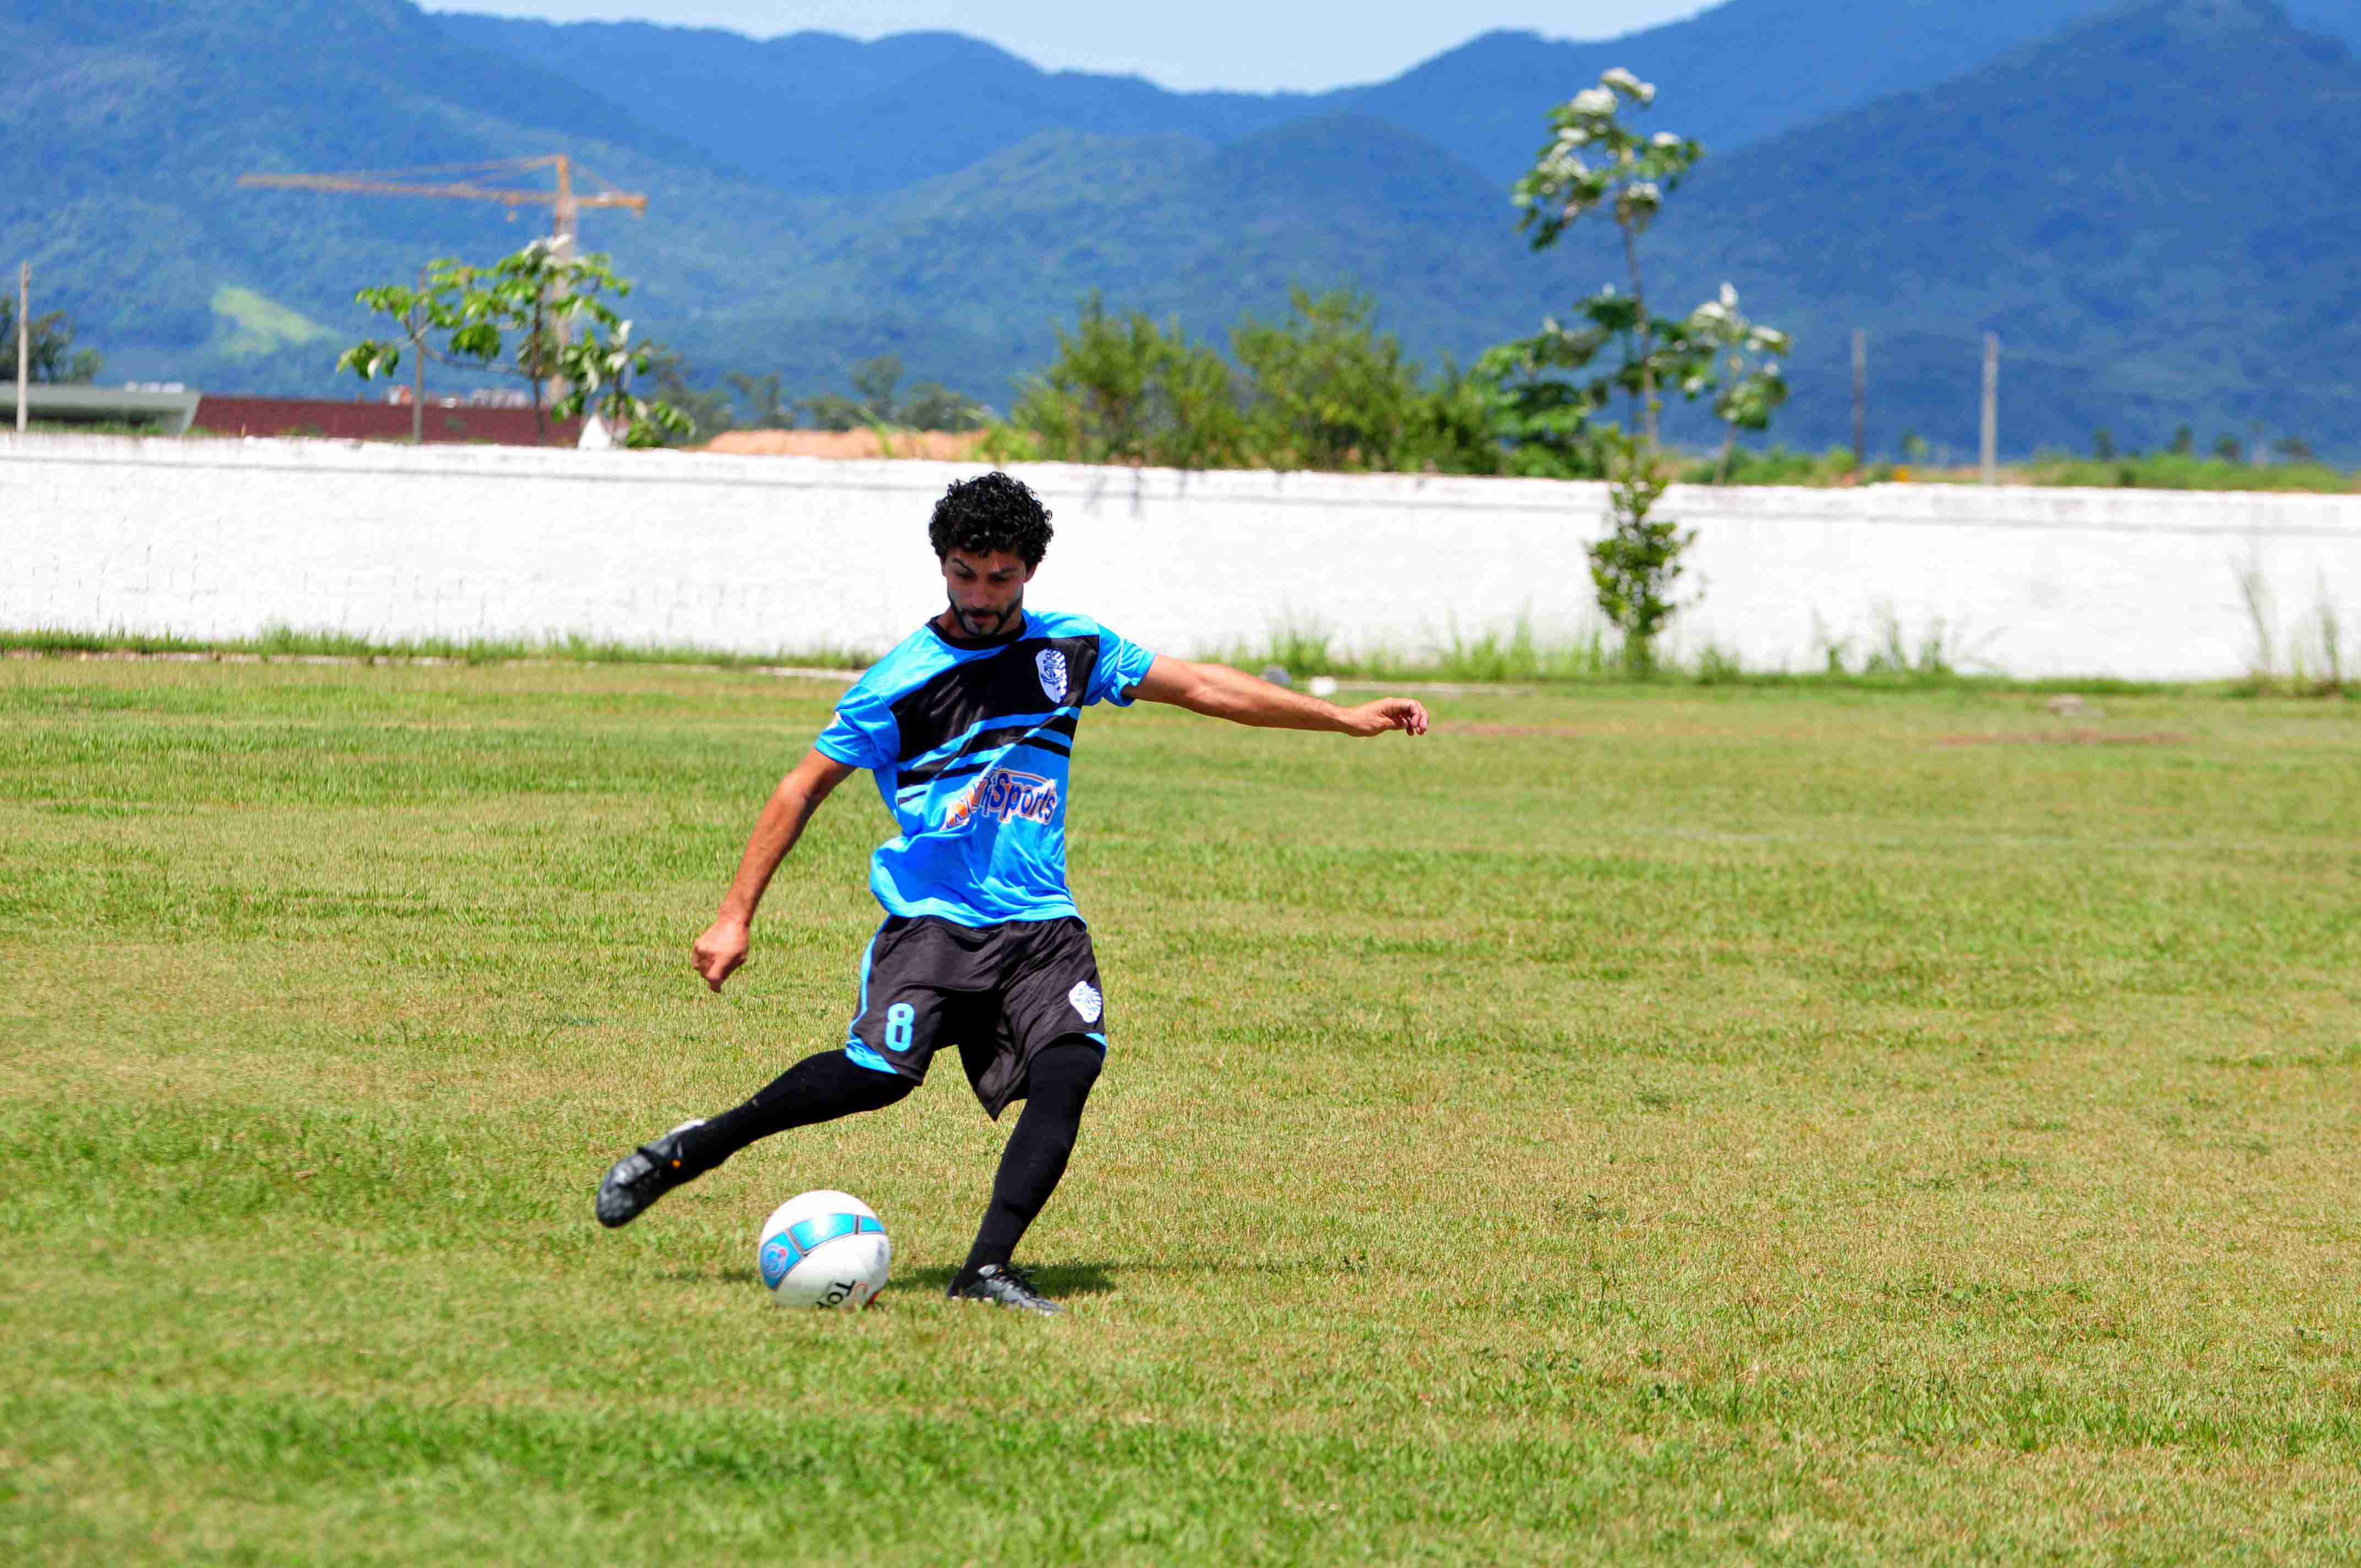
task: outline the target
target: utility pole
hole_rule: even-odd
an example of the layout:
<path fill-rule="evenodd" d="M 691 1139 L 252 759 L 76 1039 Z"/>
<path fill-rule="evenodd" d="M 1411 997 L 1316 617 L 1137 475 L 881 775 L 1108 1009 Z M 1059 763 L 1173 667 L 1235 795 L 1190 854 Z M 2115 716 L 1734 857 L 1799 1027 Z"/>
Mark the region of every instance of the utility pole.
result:
<path fill-rule="evenodd" d="M 575 258 L 578 223 L 578 204 L 572 187 L 570 159 L 560 154 L 553 159 L 556 194 L 553 208 L 553 258 L 562 267 Z M 562 351 L 570 342 L 570 315 L 562 298 L 546 303 L 555 313 L 556 343 Z M 552 376 L 539 393 L 554 402 L 565 394 L 565 383 L 562 378 Z"/>
<path fill-rule="evenodd" d="M 1852 413 L 1853 450 L 1857 467 L 1867 464 L 1866 428 L 1868 335 L 1865 329 L 1855 329 L 1852 334 L 1853 401 Z"/>
<path fill-rule="evenodd" d="M 413 354 L 412 445 L 423 445 L 423 418 L 424 386 L 425 339 L 423 325 L 413 325 L 412 348 Z M 422 268 L 419 274 L 419 291 L 423 293 L 427 271 Z M 423 314 L 423 304 L 413 305 L 413 316 Z"/>
<path fill-rule="evenodd" d="M 17 365 L 16 392 L 16 428 L 22 434 L 28 429 L 29 405 L 29 261 L 20 262 L 20 295 L 17 314 Z"/>
<path fill-rule="evenodd" d="M 1985 334 L 1982 414 L 1982 480 L 1987 486 L 1997 484 L 1997 411 L 2000 344 L 1996 333 Z"/>

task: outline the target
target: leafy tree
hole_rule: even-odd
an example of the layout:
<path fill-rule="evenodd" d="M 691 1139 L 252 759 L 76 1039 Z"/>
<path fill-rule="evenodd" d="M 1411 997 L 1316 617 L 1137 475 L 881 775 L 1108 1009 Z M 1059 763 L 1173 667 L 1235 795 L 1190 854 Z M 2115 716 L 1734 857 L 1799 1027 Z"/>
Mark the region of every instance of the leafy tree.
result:
<path fill-rule="evenodd" d="M 1596 445 L 1590 437 L 1589 422 L 1605 397 L 1597 382 L 1578 383 L 1561 372 L 1583 367 L 1597 349 L 1572 340 L 1552 317 L 1538 336 L 1497 345 L 1480 356 L 1474 374 L 1493 392 L 1491 428 L 1517 471 L 1540 477 L 1595 477 L 1599 474 Z"/>
<path fill-rule="evenodd" d="M 894 395 L 904 370 L 897 356 L 886 355 L 860 361 L 849 372 L 856 395 L 851 398 L 839 393 L 822 393 L 802 400 L 796 405 L 817 429 L 839 432 L 903 423 Z"/>
<path fill-rule="evenodd" d="M 1538 153 L 1531 170 L 1515 182 L 1511 198 L 1521 212 L 1520 228 L 1530 232 L 1535 251 L 1554 246 L 1570 225 L 1592 212 L 1608 212 L 1620 232 L 1631 287 L 1629 327 L 1638 342 L 1625 360 L 1637 372 L 1636 411 L 1647 442 L 1658 440 L 1657 363 L 1654 345 L 1659 321 L 1648 312 L 1637 243 L 1660 213 L 1663 203 L 1704 155 L 1696 140 L 1663 131 L 1645 138 L 1622 122 L 1626 110 L 1652 106 L 1657 90 L 1618 67 L 1602 73 L 1598 84 L 1553 109 L 1549 117 L 1555 136 Z"/>
<path fill-rule="evenodd" d="M 1499 474 L 1508 466 L 1499 431 L 1501 389 L 1479 367 L 1464 371 L 1447 358 L 1434 385 L 1422 388 L 1410 409 L 1404 450 L 1396 468 L 1419 467 L 1428 471 L 1476 474 Z"/>
<path fill-rule="evenodd" d="M 823 393 L 798 401 L 796 406 L 813 429 L 835 432 L 844 432 L 866 427 L 872 421 L 865 404 L 840 394 Z"/>
<path fill-rule="evenodd" d="M 2111 461 L 2117 456 L 2116 444 L 2109 429 L 2103 427 L 2093 432 L 2092 444 L 2092 456 L 2100 461 Z"/>
<path fill-rule="evenodd" d="M 850 378 L 862 404 L 872 420 L 881 423 L 895 423 L 895 390 L 903 375 L 903 365 L 898 356 L 889 354 L 860 362 L 850 371 Z"/>
<path fill-rule="evenodd" d="M 2168 449 L 2171 455 L 2183 456 L 2193 455 L 2195 449 L 2195 435 L 2192 428 L 2187 424 L 2181 424 L 2176 431 Z"/>
<path fill-rule="evenodd" d="M 1212 346 L 1191 342 L 1177 323 L 1161 327 L 1143 311 L 1112 315 L 1095 291 L 1083 299 L 1073 328 L 1057 327 L 1059 352 L 1047 371 L 1021 381 L 1010 422 L 1045 457 L 1081 462 L 1129 462 L 1183 467 L 1241 466 L 1248 460 L 1241 394 L 1231 366 Z"/>
<path fill-rule="evenodd" d="M 101 355 L 93 349 L 73 349 L 76 329 L 66 312 L 59 310 L 27 318 L 28 379 L 34 383 L 81 385 L 94 381 L 104 364 Z M 15 297 L 0 298 L 0 380 L 14 382 L 17 374 L 19 350 Z"/>
<path fill-rule="evenodd" d="M 1704 381 L 1714 391 L 1713 411 L 1727 427 L 1717 477 L 1727 483 L 1740 430 L 1758 432 L 1766 429 L 1775 410 L 1786 400 L 1789 389 L 1777 357 L 1793 353 L 1792 338 L 1780 330 L 1752 322 L 1741 313 L 1738 291 L 1725 280 L 1716 299 L 1697 306 L 1686 323 L 1687 341 L 1705 356 Z M 1697 396 L 1697 381 L 1695 374 L 1682 382 L 1687 395 Z"/>
<path fill-rule="evenodd" d="M 1519 470 L 1544 477 L 1596 477 L 1605 471 L 1596 446 L 1590 420 L 1620 392 L 1636 402 L 1652 386 L 1676 385 L 1692 400 L 1709 389 L 1715 373 L 1713 341 L 1701 334 L 1694 319 L 1653 318 L 1642 332 L 1639 303 L 1609 285 L 1577 304 L 1573 326 L 1547 317 L 1539 334 L 1489 349 L 1477 366 L 1502 389 L 1499 434 L 1515 455 Z M 1601 367 L 1595 362 L 1610 345 L 1620 352 L 1620 361 Z"/>
<path fill-rule="evenodd" d="M 1231 332 L 1232 357 L 1189 338 L 1177 323 L 1160 326 L 1144 312 L 1111 314 L 1096 293 L 1084 299 L 1074 328 L 1058 327 L 1059 355 L 1044 373 L 1023 381 L 1009 423 L 994 440 L 1003 454 L 1084 462 L 1132 462 L 1186 468 L 1247 466 L 1498 472 L 1502 452 L 1495 429 L 1500 393 L 1487 373 L 1448 367 L 1433 383 L 1402 356 L 1398 340 L 1375 329 L 1373 302 L 1350 292 L 1318 296 L 1296 290 L 1290 316 L 1274 323 L 1244 316 Z"/>
<path fill-rule="evenodd" d="M 402 334 L 396 340 L 366 339 L 340 356 L 336 367 L 369 380 L 396 372 L 405 348 L 420 359 L 510 374 L 528 382 L 538 423 L 543 422 L 544 391 L 555 381 L 566 385 L 548 410 L 566 419 L 593 408 L 627 445 L 644 447 L 694 429 L 687 418 L 666 402 L 644 400 L 629 389 L 631 379 L 649 369 L 654 345 L 631 344 L 631 325 L 600 295 L 625 296 L 632 285 L 613 273 L 604 254 L 561 259 L 547 239 L 538 239 L 487 269 L 445 258 L 430 263 L 416 287 L 390 285 L 362 290 L 356 300 L 395 321 Z"/>
<path fill-rule="evenodd" d="M 1047 455 L 1082 462 L 1145 461 L 1152 388 L 1172 350 L 1162 329 L 1142 310 L 1119 318 L 1108 313 L 1100 294 L 1094 291 L 1082 301 L 1073 331 L 1057 327 L 1058 353 L 1046 372 L 1020 382 L 1014 422 L 1042 440 Z M 1181 337 L 1176 323 L 1173 337 Z"/>
<path fill-rule="evenodd" d="M 1276 466 L 1332 470 L 1399 467 L 1408 452 L 1421 394 L 1419 367 L 1405 360 L 1396 337 L 1375 331 L 1375 301 L 1365 295 L 1335 291 L 1316 298 L 1299 287 L 1290 292 L 1293 320 L 1277 324 L 1244 317 L 1231 334 L 1235 355 L 1252 382 L 1247 404 L 1248 443 Z"/>
<path fill-rule="evenodd" d="M 988 422 L 991 414 L 981 403 L 964 394 L 955 392 L 934 381 L 917 383 L 897 409 L 899 423 L 911 430 L 960 432 L 982 429 Z"/>
<path fill-rule="evenodd" d="M 683 413 L 694 433 L 708 436 L 738 427 L 737 410 L 729 393 L 718 389 L 700 392 L 690 383 L 694 371 L 683 355 L 674 349 L 650 345 L 647 375 L 661 400 Z M 733 382 L 743 378 L 731 377 Z"/>
<path fill-rule="evenodd" d="M 758 378 L 740 373 L 727 375 L 726 382 L 744 406 L 742 423 L 750 429 L 789 429 L 796 425 L 795 405 L 782 395 L 782 378 L 775 370 Z"/>
<path fill-rule="evenodd" d="M 1694 532 L 1682 532 L 1675 522 L 1654 518 L 1653 510 L 1671 482 L 1671 472 L 1653 442 L 1608 427 L 1599 436 L 1609 487 L 1609 534 L 1588 547 L 1592 583 L 1600 609 L 1622 634 L 1622 653 L 1627 668 L 1639 674 L 1654 669 L 1654 644 L 1662 628 L 1678 608 L 1671 595 L 1683 570 L 1679 557 L 1695 539 Z"/>
<path fill-rule="evenodd" d="M 588 412 L 594 415 L 629 448 L 653 446 L 693 433 L 694 426 L 686 416 L 663 400 L 643 399 L 632 389 L 633 379 L 647 371 L 654 351 L 652 345 L 632 345 L 629 321 L 600 322 L 556 351 L 556 368 L 567 389 L 552 405 L 556 416 L 568 419 Z"/>

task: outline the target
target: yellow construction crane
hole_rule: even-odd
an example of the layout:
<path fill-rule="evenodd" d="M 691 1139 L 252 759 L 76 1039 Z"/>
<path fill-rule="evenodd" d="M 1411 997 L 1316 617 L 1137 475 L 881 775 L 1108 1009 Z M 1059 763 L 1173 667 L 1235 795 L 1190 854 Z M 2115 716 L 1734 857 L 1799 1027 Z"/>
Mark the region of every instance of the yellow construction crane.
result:
<path fill-rule="evenodd" d="M 623 208 L 643 218 L 648 202 L 644 193 L 621 192 L 604 185 L 593 194 L 578 194 L 574 188 L 575 165 L 566 154 L 542 157 L 330 174 L 248 173 L 240 177 L 240 187 L 306 190 L 346 193 L 490 201 L 511 208 L 545 204 L 553 209 L 552 252 L 559 262 L 573 259 L 581 208 Z M 555 189 L 504 187 L 484 183 L 494 176 L 521 174 L 542 169 L 554 170 Z M 419 423 L 423 398 L 423 355 L 417 356 L 413 400 L 413 440 L 422 439 Z M 567 341 L 567 320 L 561 313 L 555 323 L 559 342 Z M 548 386 L 555 397 L 563 384 L 554 379 Z"/>
<path fill-rule="evenodd" d="M 648 201 L 644 194 L 603 188 L 591 194 L 577 194 L 573 184 L 574 166 L 566 155 L 561 155 L 383 170 L 364 170 L 337 174 L 246 174 L 238 181 L 242 187 L 292 189 L 365 194 L 446 198 L 496 202 L 508 206 L 545 205 L 553 208 L 553 249 L 560 261 L 573 258 L 581 208 L 623 208 L 643 217 Z M 498 187 L 484 182 L 495 175 L 522 173 L 541 169 L 554 170 L 555 189 Z M 424 176 L 443 177 L 422 182 Z"/>

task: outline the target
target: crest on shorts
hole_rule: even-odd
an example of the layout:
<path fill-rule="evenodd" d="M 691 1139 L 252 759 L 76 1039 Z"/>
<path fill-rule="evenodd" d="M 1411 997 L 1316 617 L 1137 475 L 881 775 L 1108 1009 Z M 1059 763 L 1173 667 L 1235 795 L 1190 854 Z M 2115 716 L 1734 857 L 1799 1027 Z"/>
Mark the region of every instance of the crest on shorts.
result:
<path fill-rule="evenodd" d="M 1070 1003 L 1086 1024 L 1094 1024 L 1100 1019 L 1103 1010 L 1103 1000 L 1101 992 L 1085 980 L 1077 983 L 1069 993 Z"/>
<path fill-rule="evenodd" d="M 1058 650 L 1050 649 L 1037 653 L 1035 661 L 1037 671 L 1046 696 L 1053 703 L 1061 703 L 1065 700 L 1069 681 L 1069 670 L 1065 655 Z"/>

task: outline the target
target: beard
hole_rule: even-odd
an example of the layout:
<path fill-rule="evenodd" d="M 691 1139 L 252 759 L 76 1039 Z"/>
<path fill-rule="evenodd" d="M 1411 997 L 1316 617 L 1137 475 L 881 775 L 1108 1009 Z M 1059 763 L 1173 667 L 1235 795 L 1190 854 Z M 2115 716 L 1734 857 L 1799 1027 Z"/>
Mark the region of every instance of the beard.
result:
<path fill-rule="evenodd" d="M 1023 621 L 1023 598 L 1021 594 L 1004 610 L 995 615 L 989 612 L 972 612 L 963 609 L 954 599 L 949 602 L 950 616 L 964 635 L 982 640 L 1003 637 L 1011 630 L 1021 626 Z"/>

